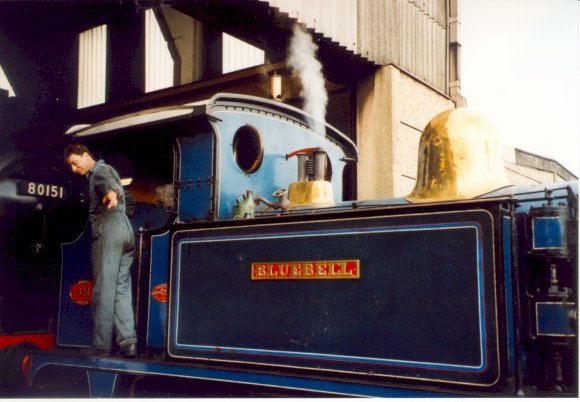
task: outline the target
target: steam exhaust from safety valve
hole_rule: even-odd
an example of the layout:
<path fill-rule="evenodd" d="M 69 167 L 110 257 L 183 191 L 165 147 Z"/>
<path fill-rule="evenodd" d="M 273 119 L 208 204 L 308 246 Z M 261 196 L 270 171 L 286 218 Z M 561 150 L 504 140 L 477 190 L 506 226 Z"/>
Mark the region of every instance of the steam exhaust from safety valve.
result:
<path fill-rule="evenodd" d="M 316 52 L 319 48 L 313 41 L 311 35 L 304 30 L 299 24 L 295 24 L 288 52 L 288 58 L 287 62 L 292 70 L 292 75 L 300 80 L 302 88 L 300 94 L 304 102 L 303 107 L 304 111 L 310 114 L 313 118 L 309 123 L 313 130 L 317 133 L 323 136 L 325 135 L 325 120 L 328 97 L 325 85 L 325 80 L 322 71 L 322 65 L 316 57 Z"/>

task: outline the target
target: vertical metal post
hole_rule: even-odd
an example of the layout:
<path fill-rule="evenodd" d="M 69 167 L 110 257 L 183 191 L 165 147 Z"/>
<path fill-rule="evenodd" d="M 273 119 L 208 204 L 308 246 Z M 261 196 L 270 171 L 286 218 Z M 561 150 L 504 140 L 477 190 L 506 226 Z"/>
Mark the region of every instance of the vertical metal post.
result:
<path fill-rule="evenodd" d="M 326 152 L 321 150 L 316 150 L 318 151 L 314 151 L 315 165 L 315 172 L 314 179 L 317 181 L 321 181 L 325 179 L 326 167 Z"/>
<path fill-rule="evenodd" d="M 135 309 L 135 313 L 137 340 L 137 345 L 139 353 L 144 353 L 146 349 L 147 328 L 149 292 L 148 286 L 150 274 L 149 275 L 148 265 L 144 260 L 144 254 L 148 248 L 144 236 L 145 229 L 142 227 L 139 228 L 139 239 L 137 261 L 137 280 L 133 285 L 136 296 Z"/>
<path fill-rule="evenodd" d="M 522 357 L 521 340 L 522 313 L 521 304 L 521 294 L 520 283 L 521 277 L 519 272 L 518 255 L 518 244 L 517 225 L 515 213 L 516 207 L 515 201 L 510 204 L 511 238 L 511 263 L 513 271 L 512 283 L 513 291 L 513 301 L 514 339 L 514 358 L 515 380 L 515 392 L 517 396 L 524 396 L 523 383 L 523 370 L 521 361 Z"/>
<path fill-rule="evenodd" d="M 298 182 L 307 181 L 306 176 L 306 163 L 308 156 L 308 154 L 304 153 L 299 153 L 301 154 L 297 154 L 298 170 Z"/>

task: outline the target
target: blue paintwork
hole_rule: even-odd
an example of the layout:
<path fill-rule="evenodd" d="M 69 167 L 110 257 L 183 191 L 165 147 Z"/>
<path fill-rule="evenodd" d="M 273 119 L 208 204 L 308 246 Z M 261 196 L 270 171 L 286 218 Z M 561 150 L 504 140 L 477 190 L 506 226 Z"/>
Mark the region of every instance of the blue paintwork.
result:
<path fill-rule="evenodd" d="M 80 305 L 73 303 L 69 293 L 72 285 L 81 280 L 87 280 L 92 281 L 92 272 L 90 256 L 92 234 L 88 224 L 84 231 L 74 242 L 62 245 L 63 260 L 61 270 L 61 276 L 59 310 L 56 343 L 60 346 L 82 347 L 92 345 L 92 332 L 93 328 L 90 305 Z M 158 228 L 166 224 L 168 217 L 162 207 L 137 203 L 135 210 L 135 215 L 131 220 L 134 232 L 138 236 L 140 227 Z M 154 253 L 157 279 L 161 276 L 167 284 L 168 268 L 168 243 L 167 238 L 164 243 L 159 239 L 160 249 Z M 165 326 L 166 313 L 164 309 L 158 307 L 159 312 L 154 309 L 153 346 L 158 347 L 164 335 L 165 330 L 159 330 Z M 164 252 L 162 247 L 163 244 L 167 245 Z M 135 243 L 138 244 L 138 237 Z"/>
<path fill-rule="evenodd" d="M 196 119 L 205 114 L 209 124 L 193 124 L 188 135 L 176 138 L 179 165 L 176 180 L 180 182 L 177 206 L 177 222 L 217 219 L 232 219 L 236 197 L 250 189 L 270 200 L 273 192 L 296 180 L 297 170 L 297 158 L 286 159 L 285 155 L 300 148 L 321 147 L 328 153 L 333 169 L 333 186 L 335 199 L 338 203 L 342 194 L 342 171 L 345 165 L 344 158 L 347 153 L 343 147 L 348 147 L 348 157 L 356 158 L 356 148 L 330 126 L 325 137 L 308 130 L 303 112 L 290 106 L 258 98 L 245 97 L 251 105 L 251 109 L 239 105 L 223 107 L 230 101 L 219 94 L 201 106 L 195 106 L 192 116 Z M 72 303 L 69 295 L 70 287 L 79 280 L 91 280 L 90 245 L 91 237 L 88 229 L 74 243 L 63 245 L 63 260 L 57 344 L 63 346 L 91 346 L 92 323 L 89 305 L 81 306 Z M 259 130 L 264 146 L 264 160 L 259 170 L 252 174 L 246 174 L 236 165 L 232 147 L 233 137 L 237 129 L 248 124 Z M 132 222 L 136 235 L 141 227 L 158 228 L 167 223 L 167 216 L 160 207 L 137 203 Z M 151 254 L 151 287 L 162 281 L 167 282 L 169 254 L 167 239 L 154 237 L 153 242 L 158 249 Z M 165 337 L 165 326 L 166 314 L 164 306 L 157 306 L 158 302 L 150 301 L 149 313 L 153 321 L 148 324 L 148 347 L 162 347 Z M 269 114 L 257 114 L 256 110 L 264 107 L 269 110 Z M 97 123 L 92 131 L 101 132 Z M 78 137 L 86 135 L 82 130 Z M 208 126 L 215 131 L 208 131 Z"/>
<path fill-rule="evenodd" d="M 557 217 L 534 217 L 532 221 L 532 246 L 534 250 L 545 249 L 561 249 L 566 247 L 565 226 L 565 222 L 561 219 Z"/>
<path fill-rule="evenodd" d="M 286 160 L 286 155 L 299 149 L 315 147 L 321 147 L 326 151 L 332 164 L 333 174 L 332 183 L 335 202 L 340 201 L 342 196 L 342 174 L 345 163 L 341 160 L 346 155 L 342 149 L 322 136 L 314 134 L 306 128 L 289 121 L 269 116 L 265 116 L 248 111 L 219 111 L 213 115 L 220 120 L 214 123 L 219 141 L 219 164 L 218 179 L 220 184 L 218 198 L 219 203 L 218 210 L 220 219 L 229 219 L 233 217 L 233 211 L 236 197 L 245 193 L 247 189 L 253 190 L 255 194 L 272 200 L 272 193 L 281 188 L 288 188 L 290 183 L 297 181 L 297 161 L 295 157 Z M 234 134 L 241 127 L 249 125 L 255 128 L 260 134 L 263 142 L 264 158 L 260 168 L 255 173 L 249 174 L 244 173 L 236 164 L 232 147 Z"/>
<path fill-rule="evenodd" d="M 89 388 L 89 397 L 106 398 L 111 398 L 114 396 L 114 392 L 116 381 L 117 381 L 118 373 L 113 371 L 107 371 L 99 370 L 87 369 L 87 376 Z"/>
<path fill-rule="evenodd" d="M 197 321 L 178 322 L 179 299 L 183 293 L 178 276 L 171 292 L 176 307 L 169 319 L 170 337 L 165 333 L 168 322 L 167 305 L 149 297 L 156 286 L 170 281 L 170 264 L 172 260 L 172 236 L 182 223 L 197 221 L 207 222 L 232 219 L 236 199 L 247 190 L 271 200 L 272 193 L 297 180 L 297 158 L 286 159 L 286 155 L 298 149 L 320 147 L 327 151 L 333 170 L 332 183 L 336 205 L 324 211 L 401 207 L 410 205 L 404 198 L 349 202 L 342 202 L 342 174 L 346 158 L 356 159 L 356 148 L 338 132 L 328 126 L 325 137 L 309 131 L 303 111 L 278 103 L 252 97 L 218 96 L 192 107 L 191 131 L 180 131 L 176 143 L 177 226 L 169 226 L 168 231 L 151 235 L 151 250 L 148 256 L 150 272 L 146 347 L 157 349 L 168 347 L 174 357 L 190 359 L 199 351 L 203 359 L 218 349 L 221 354 L 228 353 L 231 361 L 281 366 L 302 367 L 317 373 L 329 363 L 329 373 L 340 365 L 371 365 L 377 363 L 395 370 L 409 370 L 396 378 L 425 379 L 435 371 L 434 381 L 448 381 L 447 373 L 476 377 L 487 370 L 498 370 L 507 353 L 508 373 L 500 373 L 505 377 L 514 373 L 515 325 L 513 319 L 514 278 L 511 243 L 512 220 L 506 216 L 498 220 L 501 226 L 492 236 L 483 236 L 476 224 L 478 259 L 477 277 L 479 338 L 476 347 L 481 364 L 463 366 L 419 359 L 402 361 L 383 356 L 337 354 L 234 345 L 182 343 L 178 338 L 179 326 L 198 325 Z M 269 373 L 267 368 L 258 373 L 229 369 L 218 370 L 199 367 L 194 359 L 178 365 L 169 361 L 81 358 L 56 352 L 52 354 L 33 354 L 31 382 L 38 370 L 53 364 L 74 366 L 87 371 L 92 396 L 112 397 L 117 373 L 145 374 L 193 378 L 296 389 L 352 396 L 399 397 L 444 395 L 392 387 L 392 385 L 352 383 L 333 379 L 311 378 Z M 74 305 L 68 294 L 71 285 L 80 280 L 91 279 L 90 256 L 90 233 L 87 229 L 75 242 L 63 246 L 63 260 L 57 344 L 61 346 L 90 346 L 92 327 L 89 306 Z M 516 207 L 516 213 L 527 213 L 531 207 L 543 205 L 546 192 L 561 202 L 567 197 L 566 187 L 578 194 L 578 182 L 521 186 L 509 186 L 479 197 L 479 200 L 492 199 L 510 200 Z M 500 305 L 500 319 L 505 319 L 505 333 L 494 334 L 496 322 L 486 321 L 486 314 L 495 316 L 495 286 L 488 288 L 490 273 L 482 268 L 483 249 L 496 234 L 502 237 L 500 252 L 505 276 L 501 285 L 505 286 L 505 305 Z M 254 127 L 260 134 L 264 150 L 264 158 L 257 172 L 245 173 L 236 165 L 232 146 L 235 132 L 246 124 Z M 574 333 L 567 320 L 569 305 L 538 303 L 538 331 L 566 336 Z M 540 249 L 561 248 L 565 243 L 565 229 L 557 218 L 541 218 L 533 220 L 533 247 Z M 272 235 L 252 231 L 227 237 L 213 235 L 201 238 L 189 237 L 174 244 L 176 267 L 186 269 L 180 265 L 180 249 L 190 244 L 217 244 L 230 241 L 243 243 L 264 242 Z M 135 234 L 141 226 L 157 230 L 167 223 L 168 215 L 158 206 L 143 205 L 137 208 L 133 221 Z M 335 229 L 307 230 L 297 233 L 285 227 L 272 236 L 281 241 L 302 237 L 361 235 L 362 229 Z M 434 229 L 428 224 L 401 227 L 387 226 L 364 229 L 365 234 L 394 233 L 398 231 Z M 487 363 L 484 358 L 487 354 L 502 361 Z M 470 224 L 447 222 L 446 228 Z M 210 259 L 214 257 L 198 250 L 199 256 Z M 294 213 L 310 213 L 310 208 L 302 208 Z M 486 297 L 494 301 L 486 312 Z M 302 260 L 298 252 L 296 260 Z"/>
<path fill-rule="evenodd" d="M 167 304 L 156 301 L 151 296 L 154 288 L 159 285 L 164 284 L 168 285 L 169 277 L 169 262 L 170 258 L 169 237 L 169 231 L 159 235 L 153 235 L 151 239 L 151 254 L 148 309 L 147 334 L 147 347 L 162 349 L 165 345 L 167 313 Z"/>
<path fill-rule="evenodd" d="M 192 136 L 177 138 L 180 161 L 178 182 L 182 183 L 180 185 L 178 205 L 178 220 L 184 222 L 196 220 L 209 220 L 212 209 L 212 196 L 214 192 L 214 186 L 212 182 L 207 180 L 214 178 L 213 165 L 213 150 L 214 142 L 212 133 L 203 132 L 201 133 L 192 133 Z"/>
<path fill-rule="evenodd" d="M 478 312 L 480 316 L 479 320 L 480 336 L 479 346 L 480 358 L 479 365 L 471 366 L 448 365 L 443 363 L 412 361 L 399 361 L 381 358 L 370 357 L 320 354 L 311 352 L 307 353 L 293 352 L 278 350 L 267 350 L 230 347 L 226 345 L 188 345 L 180 343 L 177 339 L 179 332 L 172 327 L 173 336 L 172 343 L 178 349 L 213 351 L 219 348 L 221 353 L 250 354 L 264 354 L 274 356 L 297 357 L 306 357 L 310 359 L 348 361 L 359 363 L 371 363 L 420 368 L 427 368 L 435 370 L 448 370 L 472 372 L 483 372 L 487 370 L 486 363 L 483 357 L 487 353 L 486 349 L 487 343 L 484 318 L 484 294 L 482 257 L 482 235 L 480 225 L 476 222 L 454 223 L 435 225 L 425 225 L 386 227 L 374 227 L 355 230 L 323 230 L 312 232 L 296 232 L 276 233 L 275 238 L 282 239 L 296 237 L 323 237 L 368 234 L 374 234 L 417 231 L 429 231 L 434 230 L 441 231 L 459 229 L 468 229 L 475 230 L 475 237 L 479 240 L 476 246 L 478 258 L 476 270 L 477 274 L 479 301 Z M 179 251 L 184 245 L 196 243 L 237 242 L 243 245 L 245 241 L 258 242 L 265 239 L 271 239 L 272 235 L 253 235 L 230 237 L 203 237 L 199 239 L 188 239 L 177 243 L 176 247 Z M 180 253 L 177 253 L 176 266 L 182 269 L 192 269 L 193 267 L 182 267 L 180 260 Z M 179 293 L 175 294 L 175 304 L 179 305 Z M 179 326 L 180 322 L 175 318 L 172 325 Z M 178 280 L 176 289 L 182 289 Z M 212 264 L 211 260 L 206 260 L 206 264 Z"/>
<path fill-rule="evenodd" d="M 506 311 L 507 333 L 506 335 L 508 340 L 508 356 L 510 372 L 513 373 L 515 366 L 515 358 L 514 349 L 515 341 L 514 336 L 513 297 L 514 291 L 513 287 L 515 282 L 513 280 L 512 252 L 511 249 L 512 245 L 511 220 L 508 216 L 502 218 L 503 230 L 503 260 L 505 276 Z"/>
<path fill-rule="evenodd" d="M 537 331 L 538 335 L 569 336 L 575 336 L 575 330 L 572 325 L 569 316 L 571 310 L 575 307 L 575 303 L 549 302 L 536 302 L 537 324 Z"/>
<path fill-rule="evenodd" d="M 62 250 L 63 260 L 62 264 L 57 334 L 56 343 L 62 346 L 90 346 L 92 343 L 92 330 L 93 328 L 90 307 L 90 305 L 80 305 L 73 303 L 69 293 L 71 288 L 77 281 L 86 280 L 92 281 L 92 273 L 90 255 L 91 251 L 91 233 L 90 226 L 87 226 L 82 234 L 75 242 L 63 245 Z"/>
<path fill-rule="evenodd" d="M 332 229 L 319 222 L 294 224 L 255 226 L 240 233 L 230 230 L 178 232 L 175 247 L 169 327 L 169 352 L 173 357 L 197 358 L 309 368 L 359 372 L 371 371 L 377 375 L 412 378 L 416 375 L 425 378 L 464 383 L 494 383 L 501 371 L 491 357 L 496 355 L 497 340 L 493 328 L 495 296 L 491 271 L 490 214 L 459 210 L 449 214 L 441 214 L 433 224 L 407 222 L 421 222 L 420 218 L 403 222 L 399 216 L 394 222 L 381 217 L 344 221 L 349 227 Z M 361 260 L 361 278 L 354 281 L 249 282 L 249 262 L 348 259 L 348 255 Z M 449 311 L 449 304 L 425 305 L 412 304 L 417 297 L 403 301 L 390 294 L 394 286 L 430 293 L 435 283 L 448 287 L 443 293 L 453 294 L 471 313 L 479 315 L 474 321 L 455 319 L 425 331 L 416 331 L 432 317 L 442 317 Z M 382 333 L 383 344 L 400 344 L 402 333 L 422 344 L 436 333 L 449 354 L 428 356 L 378 346 L 373 341 L 378 333 Z M 412 256 L 407 255 L 400 241 L 409 237 L 415 239 L 433 236 L 447 243 L 440 243 L 438 258 L 416 249 Z M 455 242 L 460 239 L 465 242 L 461 251 L 470 250 L 461 267 L 445 265 L 437 279 L 429 274 L 427 259 L 436 259 L 440 265 L 459 253 Z M 418 325 L 392 332 L 388 324 L 401 320 L 400 309 L 407 312 L 404 316 Z M 288 338 L 312 338 L 312 345 L 304 346 Z M 206 323 L 203 330 L 190 330 L 192 322 Z M 356 348 L 349 343 L 354 340 L 369 347 Z M 388 279 L 380 275 L 372 282 L 373 273 L 384 272 Z M 257 326 L 250 325 L 256 319 L 269 324 Z M 399 262 L 401 266 L 387 264 L 390 257 Z M 345 250 L 344 244 L 356 244 L 352 251 Z M 457 288 L 457 275 L 466 280 Z M 233 323 L 218 317 L 237 317 Z M 247 304 L 240 305 L 235 301 L 247 299 Z M 284 323 L 296 323 L 305 321 L 300 327 Z M 423 271 L 422 282 L 415 276 Z M 391 304 L 400 308 L 391 311 Z M 444 313 L 439 306 L 448 306 Z M 335 344 L 337 339 L 343 339 L 343 343 Z"/>
<path fill-rule="evenodd" d="M 94 373 L 89 376 L 91 396 L 107 397 L 114 394 L 114 388 L 117 373 L 136 375 L 154 375 L 223 382 L 225 387 L 229 383 L 242 384 L 319 393 L 329 395 L 379 397 L 451 397 L 455 395 L 446 391 L 438 392 L 427 390 L 398 388 L 388 385 L 382 386 L 378 385 L 358 384 L 337 380 L 332 380 L 317 378 L 305 378 L 292 375 L 284 375 L 279 373 L 253 372 L 231 369 L 215 369 L 194 365 L 183 365 L 154 360 L 98 358 L 85 358 L 63 354 L 43 354 L 39 353 L 33 355 L 31 359 L 31 375 L 29 379 L 29 386 L 34 385 L 35 378 L 41 370 L 50 369 L 52 365 L 71 366 Z"/>

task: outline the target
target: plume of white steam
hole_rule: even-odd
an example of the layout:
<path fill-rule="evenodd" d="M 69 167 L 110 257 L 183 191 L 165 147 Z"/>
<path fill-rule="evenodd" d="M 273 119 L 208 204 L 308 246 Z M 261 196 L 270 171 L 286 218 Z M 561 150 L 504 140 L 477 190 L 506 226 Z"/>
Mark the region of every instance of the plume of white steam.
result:
<path fill-rule="evenodd" d="M 312 41 L 312 37 L 297 24 L 295 23 L 289 49 L 289 53 L 287 62 L 292 70 L 292 74 L 300 79 L 302 89 L 300 95 L 304 101 L 303 107 L 305 111 L 313 116 L 314 121 L 309 122 L 310 126 L 321 135 L 325 135 L 325 122 L 326 108 L 328 100 L 321 63 L 316 59 L 316 53 L 318 46 Z"/>

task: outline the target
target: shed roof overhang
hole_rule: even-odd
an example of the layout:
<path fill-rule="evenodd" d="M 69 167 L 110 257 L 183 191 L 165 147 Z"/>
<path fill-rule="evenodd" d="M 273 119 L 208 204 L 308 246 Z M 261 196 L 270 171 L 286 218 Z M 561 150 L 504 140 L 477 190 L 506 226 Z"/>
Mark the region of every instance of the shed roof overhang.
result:
<path fill-rule="evenodd" d="M 299 21 L 276 7 L 272 7 L 266 2 L 258 0 L 220 0 L 216 1 L 198 0 L 184 2 L 176 2 L 173 6 L 178 10 L 196 19 L 214 24 L 226 32 L 241 38 L 253 45 L 267 50 L 271 53 L 277 54 L 280 58 L 270 62 L 279 62 L 285 60 L 294 25 Z M 375 63 L 352 51 L 332 39 L 302 24 L 303 28 L 310 33 L 318 47 L 318 57 L 324 66 L 324 72 L 328 79 L 335 82 L 346 83 L 358 80 L 363 77 L 368 75 L 378 67 Z"/>

